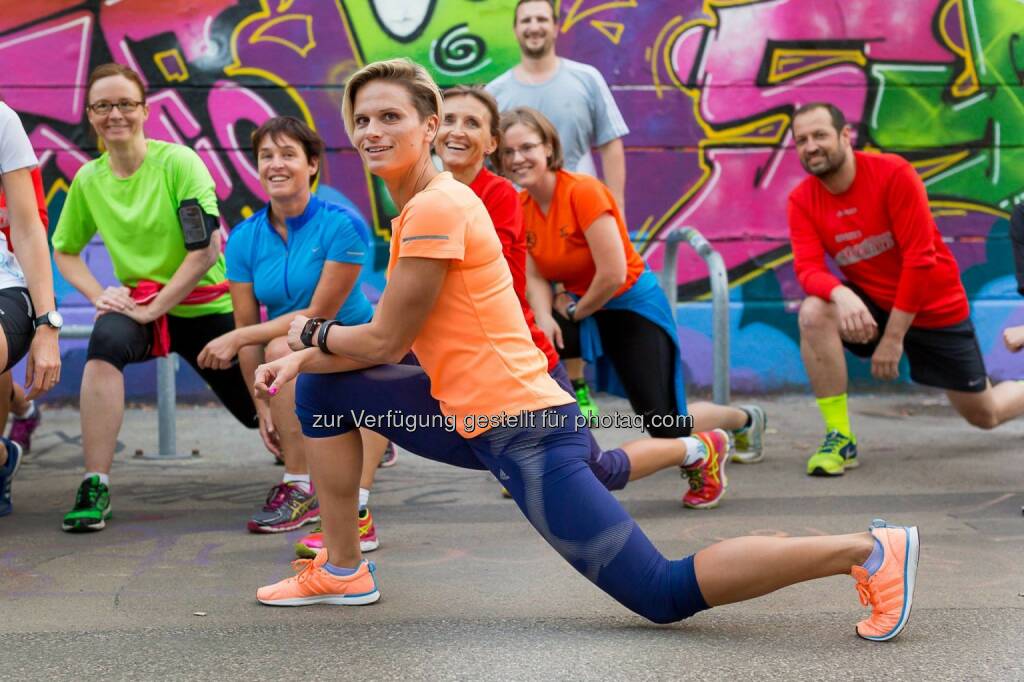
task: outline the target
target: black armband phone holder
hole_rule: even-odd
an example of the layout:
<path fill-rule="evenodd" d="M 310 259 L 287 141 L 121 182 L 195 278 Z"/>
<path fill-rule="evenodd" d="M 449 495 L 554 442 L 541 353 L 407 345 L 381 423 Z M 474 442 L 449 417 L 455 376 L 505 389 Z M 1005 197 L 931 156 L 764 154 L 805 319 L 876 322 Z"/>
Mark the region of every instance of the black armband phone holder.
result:
<path fill-rule="evenodd" d="M 207 214 L 199 203 L 197 199 L 185 199 L 180 204 L 178 210 L 178 216 L 184 239 L 185 249 L 191 251 L 206 248 L 210 242 L 214 231 L 217 227 L 217 217 Z"/>

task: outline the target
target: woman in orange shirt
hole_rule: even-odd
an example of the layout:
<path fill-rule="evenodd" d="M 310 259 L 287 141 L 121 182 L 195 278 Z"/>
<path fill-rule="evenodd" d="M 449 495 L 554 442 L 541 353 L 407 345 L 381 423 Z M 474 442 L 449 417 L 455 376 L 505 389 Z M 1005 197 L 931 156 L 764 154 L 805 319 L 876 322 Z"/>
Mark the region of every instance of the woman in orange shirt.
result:
<path fill-rule="evenodd" d="M 800 581 L 853 571 L 876 611 L 858 628 L 863 637 L 892 638 L 906 623 L 917 555 L 916 528 L 878 527 L 870 533 L 808 538 L 747 537 L 719 543 L 679 561 L 664 558 L 588 468 L 589 436 L 576 402 L 548 376 L 546 358 L 531 340 L 495 230 L 483 205 L 471 189 L 434 167 L 430 153 L 442 106 L 440 93 L 424 68 L 403 59 L 370 64 L 349 78 L 343 98 L 344 125 L 369 171 L 384 181 L 400 213 L 393 223 L 388 282 L 372 322 L 362 325 L 315 324 L 297 317 L 289 331 L 290 346 L 304 349 L 257 369 L 255 389 L 265 398 L 302 372 L 296 387 L 297 412 L 308 442 L 309 465 L 319 493 L 326 548 L 313 560 L 298 561 L 299 575 L 257 590 L 257 600 L 270 605 L 365 604 L 380 599 L 373 566 L 362 560 L 356 526 L 357 495 L 362 455 L 358 426 L 366 426 L 417 454 L 467 468 L 487 468 L 506 485 L 529 522 L 572 566 L 623 605 L 656 622 L 673 622 L 715 605 L 751 598 Z M 712 461 L 719 458 L 718 439 L 705 439 L 692 457 Z M 906 566 L 910 578 L 903 590 L 881 593 Z M 395 364 L 412 348 L 421 365 Z"/>
<path fill-rule="evenodd" d="M 489 171 L 484 165 L 485 158 L 499 150 L 501 137 L 498 106 L 492 95 L 480 87 L 457 86 L 444 92 L 444 111 L 434 148 L 447 170 L 458 180 L 469 186 L 481 199 L 494 225 L 512 276 L 513 285 L 535 344 L 546 354 L 549 374 L 572 396 L 576 395 L 568 374 L 550 339 L 537 325 L 527 299 L 527 242 L 519 196 L 511 182 Z M 623 489 L 627 483 L 666 468 L 679 467 L 685 458 L 686 448 L 683 442 L 675 438 L 634 440 L 616 449 L 605 450 L 591 437 L 590 465 L 595 475 L 610 490 Z M 700 476 L 702 472 L 695 469 L 694 476 Z"/>
<path fill-rule="evenodd" d="M 500 127 L 503 139 L 500 161 L 506 174 L 524 190 L 520 193 L 528 246 L 529 299 L 541 328 L 551 336 L 564 359 L 582 357 L 591 363 L 606 354 L 635 412 L 643 417 L 644 427 L 653 437 L 674 440 L 692 433 L 720 428 L 731 430 L 745 454 L 740 461 L 759 461 L 763 456 L 764 411 L 754 404 L 740 408 L 702 402 L 691 405 L 687 416 L 683 368 L 673 314 L 656 278 L 631 245 L 619 207 L 608 189 L 593 177 L 563 170 L 560 141 L 553 125 L 542 113 L 522 106 L 503 113 Z M 685 507 L 707 509 L 717 506 L 727 487 L 724 457 L 720 468 L 703 477 L 690 475 L 690 489 L 682 499 Z M 558 283 L 565 288 L 553 296 L 552 285 Z"/>

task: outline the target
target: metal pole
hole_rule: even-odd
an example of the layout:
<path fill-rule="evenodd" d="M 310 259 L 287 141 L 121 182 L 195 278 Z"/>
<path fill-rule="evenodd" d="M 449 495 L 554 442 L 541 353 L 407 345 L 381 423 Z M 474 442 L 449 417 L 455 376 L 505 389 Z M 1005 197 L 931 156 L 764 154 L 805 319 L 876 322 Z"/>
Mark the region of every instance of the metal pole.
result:
<path fill-rule="evenodd" d="M 190 454 L 178 453 L 176 447 L 176 371 L 178 364 L 178 358 L 176 354 L 171 354 L 165 357 L 157 358 L 158 429 L 158 439 L 159 445 L 157 454 L 143 453 L 143 459 L 159 460 L 180 459 L 190 458 Z"/>
<path fill-rule="evenodd" d="M 730 401 L 729 314 L 729 297 L 728 274 L 723 258 L 695 228 L 686 228 L 670 234 L 666 240 L 664 264 L 662 274 L 662 286 L 674 312 L 678 302 L 678 253 L 679 243 L 685 240 L 708 265 L 712 298 L 713 385 L 713 401 L 726 406 Z"/>

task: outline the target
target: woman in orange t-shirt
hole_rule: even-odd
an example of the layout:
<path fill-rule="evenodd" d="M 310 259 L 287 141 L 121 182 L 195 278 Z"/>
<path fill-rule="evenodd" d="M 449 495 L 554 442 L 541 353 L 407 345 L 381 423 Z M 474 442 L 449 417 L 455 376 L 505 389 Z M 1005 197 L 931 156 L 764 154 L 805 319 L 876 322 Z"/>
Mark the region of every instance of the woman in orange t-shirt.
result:
<path fill-rule="evenodd" d="M 702 402 L 692 405 L 687 416 L 683 368 L 674 316 L 656 278 L 633 247 L 618 207 L 610 191 L 596 178 L 563 170 L 559 137 L 553 125 L 542 113 L 524 106 L 503 113 L 500 127 L 503 138 L 501 157 L 504 173 L 522 187 L 521 198 L 528 245 L 529 296 L 540 327 L 554 339 L 563 359 L 583 357 L 590 363 L 607 356 L 635 412 L 643 417 L 645 429 L 655 438 L 674 439 L 687 436 L 694 430 L 729 429 L 747 454 L 743 461 L 757 461 L 763 457 L 764 412 L 759 406 L 731 407 Z M 728 484 L 723 468 L 704 477 L 693 475 L 682 503 L 689 508 L 712 508 L 718 504 Z M 552 284 L 560 283 L 565 290 L 553 296 Z"/>
<path fill-rule="evenodd" d="M 358 427 L 364 425 L 417 454 L 467 468 L 487 468 L 504 483 L 531 525 L 578 571 L 626 607 L 656 622 L 674 622 L 715 605 L 751 598 L 808 578 L 863 571 L 863 594 L 882 605 L 879 583 L 861 563 L 875 553 L 885 553 L 878 573 L 886 583 L 901 566 L 900 538 L 913 545 L 916 529 L 877 528 L 880 546 L 869 533 L 821 538 L 748 537 L 719 543 L 676 562 L 663 557 L 612 495 L 598 481 L 588 466 L 589 436 L 576 402 L 547 375 L 547 362 L 530 337 L 495 230 L 481 201 L 469 188 L 433 166 L 430 151 L 442 108 L 439 90 L 422 67 L 401 59 L 370 64 L 349 78 L 342 102 L 346 128 L 367 169 L 384 181 L 401 214 L 393 221 L 389 278 L 372 322 L 354 327 L 295 319 L 288 343 L 299 352 L 257 368 L 255 390 L 265 398 L 302 372 L 296 387 L 297 412 L 305 435 L 310 469 L 319 494 L 326 547 L 312 560 L 303 560 L 299 575 L 257 590 L 257 600 L 270 605 L 365 604 L 380 599 L 373 567 L 361 558 L 355 519 L 362 452 Z M 724 440 L 705 437 L 692 455 L 717 463 Z M 395 364 L 412 348 L 422 366 Z M 878 619 L 893 611 L 893 596 L 885 593 L 885 613 L 876 606 Z"/>

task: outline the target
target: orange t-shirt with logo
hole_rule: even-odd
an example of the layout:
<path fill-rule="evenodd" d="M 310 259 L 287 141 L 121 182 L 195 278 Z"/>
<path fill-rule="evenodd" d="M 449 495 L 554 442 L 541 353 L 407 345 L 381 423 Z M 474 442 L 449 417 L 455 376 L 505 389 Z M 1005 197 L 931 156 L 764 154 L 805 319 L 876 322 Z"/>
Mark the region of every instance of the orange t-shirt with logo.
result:
<path fill-rule="evenodd" d="M 484 205 L 471 189 L 444 171 L 408 202 L 398 217 L 393 219 L 389 275 L 400 257 L 434 258 L 451 261 L 436 303 L 411 347 L 431 381 L 431 394 L 439 401 L 443 414 L 452 418 L 459 435 L 470 438 L 493 428 L 503 414 L 513 418 L 520 413 L 568 404 L 573 400 L 547 373 L 547 358 L 534 344 L 512 285 L 512 278 L 498 237 Z"/>
<path fill-rule="evenodd" d="M 625 282 L 615 293 L 616 297 L 629 290 L 645 270 L 645 263 L 635 250 L 629 238 L 625 223 L 613 195 L 605 185 L 591 176 L 558 170 L 555 191 L 547 216 L 525 189 L 520 193 L 529 252 L 542 276 L 550 282 L 562 282 L 567 291 L 583 297 L 597 272 L 585 234 L 594 222 L 605 213 L 610 213 L 615 219 L 625 252 L 627 264 L 627 276 Z"/>

